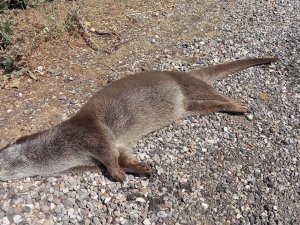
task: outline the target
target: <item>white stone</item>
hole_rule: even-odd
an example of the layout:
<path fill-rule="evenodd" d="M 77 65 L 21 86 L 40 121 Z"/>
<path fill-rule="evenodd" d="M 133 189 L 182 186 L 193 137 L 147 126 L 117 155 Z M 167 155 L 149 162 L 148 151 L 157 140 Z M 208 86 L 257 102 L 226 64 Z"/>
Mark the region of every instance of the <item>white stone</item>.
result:
<path fill-rule="evenodd" d="M 243 217 L 242 215 L 238 213 L 236 217 L 238 218 L 236 219 L 239 219 Z"/>
<path fill-rule="evenodd" d="M 68 215 L 70 216 L 74 214 L 74 210 L 75 209 L 71 208 L 69 209 L 68 210 Z"/>
<path fill-rule="evenodd" d="M 38 66 L 37 68 L 37 72 L 41 73 L 43 70 L 43 66 Z"/>
<path fill-rule="evenodd" d="M 55 204 L 53 203 L 50 204 L 50 208 L 52 211 L 55 207 Z"/>
<path fill-rule="evenodd" d="M 68 193 L 69 191 L 69 189 L 68 188 L 64 188 L 63 191 L 63 193 Z"/>
<path fill-rule="evenodd" d="M 147 217 L 143 222 L 144 225 L 151 225 L 151 223 L 149 219 Z"/>
<path fill-rule="evenodd" d="M 147 201 L 146 200 L 140 197 L 138 199 L 137 197 L 135 201 L 143 203 Z"/>
<path fill-rule="evenodd" d="M 166 218 L 168 216 L 166 212 L 164 211 L 159 211 L 157 214 L 158 217 L 162 218 Z"/>
<path fill-rule="evenodd" d="M 107 197 L 104 202 L 106 205 L 111 199 L 111 197 Z"/>
<path fill-rule="evenodd" d="M 202 204 L 201 202 L 202 207 L 205 209 L 209 208 L 208 207 L 208 204 L 203 202 Z"/>
<path fill-rule="evenodd" d="M 13 218 L 14 223 L 16 223 L 16 224 L 20 222 L 21 218 L 21 216 L 19 215 L 15 215 Z"/>
<path fill-rule="evenodd" d="M 8 218 L 6 217 L 5 217 L 0 220 L 0 224 L 5 225 L 10 225 L 10 222 Z"/>

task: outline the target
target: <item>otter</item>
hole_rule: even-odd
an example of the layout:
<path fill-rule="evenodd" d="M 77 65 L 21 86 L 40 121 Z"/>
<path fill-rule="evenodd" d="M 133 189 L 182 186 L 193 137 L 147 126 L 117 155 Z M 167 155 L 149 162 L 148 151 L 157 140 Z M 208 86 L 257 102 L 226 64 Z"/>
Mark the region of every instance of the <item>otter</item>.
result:
<path fill-rule="evenodd" d="M 114 180 L 121 182 L 126 179 L 125 173 L 140 173 L 148 175 L 155 173 L 155 169 L 148 165 L 139 161 L 132 155 L 131 150 L 135 144 L 142 136 L 166 126 L 175 121 L 191 115 L 204 115 L 216 112 L 241 113 L 247 112 L 246 107 L 237 101 L 219 93 L 212 86 L 213 82 L 227 75 L 249 67 L 274 62 L 278 59 L 271 57 L 238 60 L 222 64 L 205 67 L 189 72 L 153 71 L 143 72 L 127 76 L 108 85 L 91 97 L 89 101 L 75 114 L 71 118 L 43 131 L 19 138 L 13 143 L 0 150 L 0 180 L 10 180 L 39 175 L 44 176 L 54 175 L 81 166 L 90 166 L 102 164 Z"/>

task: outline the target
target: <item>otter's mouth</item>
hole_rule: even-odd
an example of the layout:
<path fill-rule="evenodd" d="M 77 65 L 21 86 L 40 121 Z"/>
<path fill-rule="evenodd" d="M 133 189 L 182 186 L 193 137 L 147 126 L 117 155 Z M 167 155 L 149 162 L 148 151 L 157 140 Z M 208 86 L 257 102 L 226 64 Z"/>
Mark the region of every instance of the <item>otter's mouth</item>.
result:
<path fill-rule="evenodd" d="M 6 181 L 10 180 L 14 177 L 14 173 L 7 171 L 0 171 L 0 181 Z"/>

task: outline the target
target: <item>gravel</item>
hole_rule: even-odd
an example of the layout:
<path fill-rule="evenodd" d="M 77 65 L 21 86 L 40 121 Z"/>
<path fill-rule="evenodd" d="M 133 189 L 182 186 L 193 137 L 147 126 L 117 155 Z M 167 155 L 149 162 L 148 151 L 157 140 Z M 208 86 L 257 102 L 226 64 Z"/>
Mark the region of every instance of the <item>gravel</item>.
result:
<path fill-rule="evenodd" d="M 186 62 L 168 54 L 170 49 L 161 49 L 161 61 L 154 69 L 187 71 L 197 67 L 240 58 L 273 55 L 279 56 L 280 61 L 272 65 L 251 68 L 216 83 L 215 87 L 223 93 L 244 102 L 249 107 L 249 113 L 244 116 L 236 116 L 219 113 L 207 116 L 186 118 L 152 134 L 139 141 L 134 151 L 140 160 L 150 163 L 158 170 L 158 174 L 150 178 L 139 176 L 127 175 L 127 180 L 122 184 L 111 181 L 105 172 L 97 171 L 62 175 L 57 177 L 44 177 L 28 178 L 17 181 L 0 183 L 0 224 L 127 224 L 252 224 L 299 224 L 300 199 L 300 148 L 299 113 L 300 87 L 299 80 L 300 50 L 299 9 L 300 5 L 299 1 L 240 1 L 233 7 L 225 1 L 218 3 L 229 12 L 222 17 L 223 21 L 215 27 L 216 37 L 198 37 L 191 41 L 177 43 L 171 50 L 182 51 L 181 59 L 186 58 Z M 75 104 L 81 100 L 73 99 L 66 104 Z M 159 42 L 159 37 L 151 40 L 152 44 Z M 187 60 L 192 57 L 199 59 L 193 62 Z M 70 76 L 66 79 L 71 82 L 75 79 Z M 56 77 L 62 73 L 53 73 Z M 62 112 L 62 119 L 67 116 Z M 62 94 L 62 100 L 66 100 Z"/>

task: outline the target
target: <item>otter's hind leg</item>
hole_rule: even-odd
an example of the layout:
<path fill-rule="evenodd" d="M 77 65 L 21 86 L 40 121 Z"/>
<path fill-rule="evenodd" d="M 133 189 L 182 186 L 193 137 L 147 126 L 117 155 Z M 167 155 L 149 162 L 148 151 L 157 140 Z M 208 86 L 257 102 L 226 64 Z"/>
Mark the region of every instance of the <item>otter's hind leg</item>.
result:
<path fill-rule="evenodd" d="M 246 107 L 237 102 L 231 101 L 208 100 L 207 100 L 194 100 L 189 102 L 187 107 L 187 111 L 192 115 L 203 115 L 212 113 L 217 112 L 222 112 L 239 113 L 243 113 L 247 112 L 247 111 Z"/>
<path fill-rule="evenodd" d="M 225 96 L 217 92 L 211 85 L 200 79 L 194 77 L 189 74 L 181 73 L 174 73 L 170 74 L 179 84 L 186 100 L 185 103 L 185 108 L 189 115 L 201 114 L 202 115 L 215 112 L 224 112 L 245 113 L 247 110 L 242 104 L 235 100 Z"/>
<path fill-rule="evenodd" d="M 198 114 L 202 115 L 217 112 L 243 113 L 247 112 L 247 108 L 236 100 L 230 98 L 221 94 L 214 89 L 211 85 L 205 82 L 198 79 L 192 77 L 188 77 L 192 79 L 179 80 L 181 87 L 186 98 L 186 103 L 185 107 L 189 115 L 191 114 L 194 115 Z"/>

